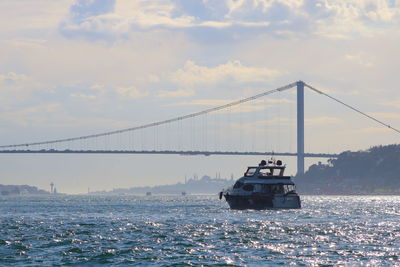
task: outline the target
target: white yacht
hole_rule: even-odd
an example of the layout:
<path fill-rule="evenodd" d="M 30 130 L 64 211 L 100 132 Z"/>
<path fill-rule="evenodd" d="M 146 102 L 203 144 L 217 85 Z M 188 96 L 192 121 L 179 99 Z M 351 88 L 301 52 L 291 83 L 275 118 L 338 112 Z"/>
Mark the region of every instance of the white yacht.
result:
<path fill-rule="evenodd" d="M 219 195 L 220 199 L 225 198 L 231 209 L 296 209 L 301 208 L 301 203 L 300 198 L 295 189 L 295 185 L 290 176 L 284 176 L 284 173 L 286 166 L 282 165 L 282 161 L 278 160 L 276 161 L 272 159 L 268 161 L 262 160 L 258 166 L 252 166 L 248 168 L 243 177 L 239 178 L 233 186 L 226 190 L 222 191 Z"/>

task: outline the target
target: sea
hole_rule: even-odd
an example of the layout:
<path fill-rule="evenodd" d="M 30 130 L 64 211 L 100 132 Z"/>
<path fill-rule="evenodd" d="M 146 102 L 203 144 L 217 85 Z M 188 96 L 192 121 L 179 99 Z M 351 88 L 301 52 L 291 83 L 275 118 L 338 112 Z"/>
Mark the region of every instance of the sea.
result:
<path fill-rule="evenodd" d="M 0 266 L 271 266 L 400 266 L 400 196 L 302 196 L 302 210 L 230 210 L 226 202 L 216 195 L 156 196 L 85 196 L 77 195 L 0 197 Z"/>

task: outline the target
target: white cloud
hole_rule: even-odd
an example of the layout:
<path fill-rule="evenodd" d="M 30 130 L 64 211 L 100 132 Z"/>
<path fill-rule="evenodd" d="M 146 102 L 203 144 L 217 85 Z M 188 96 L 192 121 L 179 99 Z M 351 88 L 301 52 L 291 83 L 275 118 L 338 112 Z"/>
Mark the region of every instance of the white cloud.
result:
<path fill-rule="evenodd" d="M 276 105 L 287 104 L 294 104 L 294 101 L 290 99 L 284 98 L 279 98 L 275 99 L 271 98 L 260 98 L 262 99 L 252 100 L 251 103 L 258 104 L 272 104 Z M 257 94 L 261 92 L 258 92 L 254 94 Z"/>
<path fill-rule="evenodd" d="M 14 47 L 18 47 L 22 49 L 27 48 L 44 48 L 47 41 L 46 39 L 42 39 L 26 38 L 18 38 L 14 39 L 6 40 L 5 42 Z"/>
<path fill-rule="evenodd" d="M 279 129 L 267 129 L 268 127 L 273 126 L 288 126 L 292 125 L 294 121 L 293 118 L 287 117 L 282 117 L 284 116 L 277 118 L 273 118 L 266 120 L 259 120 L 247 121 L 243 122 L 240 124 L 235 124 L 244 130 L 249 132 L 250 133 L 255 130 L 258 131 L 264 131 L 262 132 L 269 131 L 276 131 Z M 267 126 L 267 128 L 264 127 Z"/>
<path fill-rule="evenodd" d="M 253 67 L 249 67 L 242 65 L 240 61 L 230 61 L 225 64 L 222 64 L 215 67 L 209 67 L 196 65 L 196 63 L 192 61 L 187 61 L 182 69 L 180 69 L 170 75 L 171 81 L 181 86 L 190 87 L 198 85 L 216 84 L 222 82 L 230 81 L 238 83 L 255 82 L 268 82 L 279 76 L 283 74 L 279 71 L 265 68 Z"/>
<path fill-rule="evenodd" d="M 378 21 L 387 22 L 398 21 L 399 19 L 400 12 L 399 11 L 399 7 L 400 7 L 397 3 L 397 8 L 390 8 L 387 0 L 379 0 L 377 1 L 369 1 L 368 3 L 368 7 L 369 11 L 367 13 L 366 11 L 366 16 L 373 21 Z"/>
<path fill-rule="evenodd" d="M 293 36 L 294 32 L 306 33 L 314 33 L 328 38 L 337 39 L 350 39 L 356 36 L 371 36 L 376 34 L 383 30 L 388 26 L 396 27 L 400 21 L 400 4 L 390 5 L 388 0 L 367 0 L 363 1 L 353 0 L 348 1 L 336 0 L 330 1 L 300 0 L 296 1 L 280 0 L 242 0 L 238 1 L 228 0 L 227 5 L 229 10 L 225 17 L 230 19 L 241 18 L 255 19 L 259 21 L 265 18 L 273 26 L 271 32 L 288 37 Z M 299 20 L 303 23 L 298 24 Z"/>
<path fill-rule="evenodd" d="M 226 114 L 245 113 L 259 111 L 269 109 L 276 105 L 280 105 L 284 103 L 288 103 L 293 104 L 293 101 L 283 98 L 281 99 L 259 99 L 251 101 L 245 104 L 241 104 L 233 106 L 220 110 L 214 113 L 222 114 Z M 228 99 L 197 99 L 195 100 L 187 101 L 169 104 L 165 106 L 203 106 L 206 108 L 222 106 L 238 100 Z"/>
<path fill-rule="evenodd" d="M 0 21 L 2 32 L 21 31 L 29 31 L 39 29 L 59 29 L 68 36 L 78 36 L 97 39 L 112 38 L 120 39 L 135 38 L 135 33 L 145 30 L 183 30 L 187 33 L 196 36 L 197 28 L 207 28 L 223 30 L 231 37 L 247 33 L 248 29 L 252 28 L 256 30 L 253 34 L 265 34 L 287 38 L 295 38 L 300 34 L 314 33 L 329 38 L 353 38 L 360 35 L 365 36 L 372 36 L 389 28 L 396 28 L 400 21 L 400 5 L 386 0 L 351 0 L 347 1 L 337 0 L 240 0 L 200 1 L 191 5 L 198 5 L 208 12 L 201 12 L 194 8 L 190 9 L 183 9 L 179 4 L 183 0 L 156 0 L 152 1 L 142 0 L 89 1 L 75 0 L 62 0 L 58 1 L 40 0 L 34 2 L 27 0 L 5 0 L 0 3 L 2 14 Z"/>
<path fill-rule="evenodd" d="M 53 114 L 60 110 L 61 105 L 58 103 L 47 103 L 45 104 L 28 107 L 22 109 L 4 112 L 0 113 L 0 119 L 5 120 L 17 125 L 24 126 L 30 126 L 48 121 L 49 117 L 49 114 Z"/>
<path fill-rule="evenodd" d="M 119 87 L 115 89 L 118 94 L 123 97 L 133 99 L 142 98 L 149 95 L 147 91 L 142 91 L 133 86 L 129 86 L 131 87 Z"/>
<path fill-rule="evenodd" d="M 243 41 L 251 28 L 251 35 L 268 35 L 286 39 L 303 38 L 308 34 L 314 34 L 333 39 L 350 39 L 360 36 L 373 36 L 391 27 L 396 27 L 400 21 L 400 5 L 389 5 L 386 0 L 368 0 L 364 1 L 354 0 L 347 1 L 337 0 L 328 1 L 324 0 L 237 0 L 203 1 L 195 3 L 183 3 L 185 0 L 156 0 L 152 1 L 142 0 L 116 0 L 114 7 L 99 9 L 102 1 L 95 0 L 92 5 L 87 5 L 70 14 L 69 18 L 63 22 L 60 30 L 68 36 L 81 36 L 91 39 L 120 39 L 135 38 L 135 33 L 145 31 L 182 31 L 194 38 L 202 38 L 199 29 L 203 28 L 220 31 L 218 35 L 224 34 L 224 38 L 210 38 L 214 41 L 230 40 Z M 83 7 L 78 0 L 72 7 Z M 193 8 L 185 8 L 181 6 L 190 6 Z M 103 5 L 110 5 L 110 1 Z M 209 42 L 210 37 L 206 37 Z"/>
<path fill-rule="evenodd" d="M 159 76 L 158 76 L 154 74 L 149 74 L 147 77 L 147 81 L 152 83 L 156 83 L 160 82 L 160 80 Z"/>
<path fill-rule="evenodd" d="M 72 7 L 79 7 L 78 10 L 71 14 L 69 19 L 65 20 L 61 27 L 61 31 L 67 35 L 77 36 L 85 36 L 89 38 L 99 39 L 106 38 L 125 38 L 129 36 L 134 32 L 151 29 L 174 29 L 183 30 L 193 28 L 210 28 L 221 29 L 234 27 L 238 26 L 248 28 L 266 28 L 270 23 L 264 20 L 260 21 L 233 19 L 218 19 L 214 20 L 204 19 L 195 14 L 188 14 L 183 12 L 175 5 L 173 1 L 150 1 L 140 0 L 136 1 L 118 0 L 115 3 L 115 8 L 104 9 L 102 14 L 95 13 L 90 10 L 91 5 L 86 5 L 83 9 L 79 1 Z M 97 7 L 99 2 L 94 1 L 92 5 Z M 208 5 L 205 1 L 203 4 Z"/>
<path fill-rule="evenodd" d="M 14 72 L 9 72 L 9 73 L 2 75 L 0 75 L 0 83 L 7 84 L 13 84 L 24 81 L 27 79 L 27 76 L 23 74 L 18 74 Z"/>
<path fill-rule="evenodd" d="M 176 28 L 204 27 L 219 28 L 227 28 L 236 25 L 240 25 L 250 27 L 264 27 L 269 25 L 269 23 L 265 21 L 249 21 L 227 20 L 223 21 L 219 20 L 204 20 L 197 14 L 188 14 L 174 15 L 178 9 L 178 8 L 173 1 L 153 1 L 151 2 L 143 0 L 139 1 L 117 0 L 115 8 L 115 14 L 119 15 L 121 19 L 126 21 L 130 24 L 145 28 L 155 27 L 158 26 Z M 211 5 L 204 2 L 202 3 L 205 5 Z"/>
<path fill-rule="evenodd" d="M 30 98 L 35 91 L 44 91 L 48 89 L 42 88 L 40 83 L 36 81 L 31 77 L 24 74 L 17 73 L 13 72 L 10 72 L 6 74 L 0 74 L 0 103 L 5 106 L 11 105 L 22 102 Z"/>
<path fill-rule="evenodd" d="M 223 99 L 199 99 L 195 100 L 170 104 L 167 106 L 191 106 L 195 105 L 200 106 L 219 106 L 227 104 L 234 101 L 235 100 Z"/>
<path fill-rule="evenodd" d="M 400 108 L 400 100 L 394 100 L 392 101 L 388 101 L 380 103 L 382 105 L 391 107 Z"/>
<path fill-rule="evenodd" d="M 214 112 L 220 114 L 230 114 L 243 113 L 254 112 L 274 108 L 279 105 L 288 104 L 294 105 L 295 104 L 293 100 L 285 98 L 271 98 L 265 97 L 263 98 L 255 99 L 248 102 L 237 105 L 232 106 L 228 108 Z M 222 106 L 259 93 L 263 91 L 260 89 L 256 90 L 254 89 L 250 91 L 246 91 L 245 96 L 242 96 L 237 99 L 198 99 L 167 104 L 163 106 L 177 106 L 175 107 L 184 106 L 204 106 L 203 109 L 214 107 Z"/>
<path fill-rule="evenodd" d="M 319 6 L 330 15 L 317 19 L 318 29 L 317 31 L 320 35 L 332 38 L 353 38 L 359 35 L 364 36 L 373 36 L 379 33 L 389 26 L 393 26 L 396 27 L 400 21 L 400 5 L 389 7 L 387 0 L 371 0 L 359 1 L 355 0 L 347 1 L 338 1 L 325 1 Z"/>
<path fill-rule="evenodd" d="M 367 134 L 372 133 L 370 134 L 383 133 L 393 131 L 393 130 L 386 127 L 367 127 L 365 128 L 355 129 L 348 132 L 359 134 Z"/>
<path fill-rule="evenodd" d="M 112 35 L 117 34 L 123 34 L 129 32 L 131 26 L 128 24 L 117 15 L 115 14 L 104 14 L 102 15 L 94 16 L 86 18 L 84 21 L 77 24 L 73 23 L 66 24 L 63 29 L 64 31 L 71 32 L 77 32 L 81 31 L 89 34 L 91 33 L 108 34 Z"/>
<path fill-rule="evenodd" d="M 105 90 L 105 86 L 100 84 L 94 84 L 90 86 L 90 90 L 91 89 L 95 91 L 97 91 L 103 93 Z"/>
<path fill-rule="evenodd" d="M 187 27 L 191 25 L 194 21 L 194 17 L 186 15 L 178 16 L 173 16 L 172 14 L 175 8 L 175 7 L 171 1 L 145 1 L 141 0 L 137 1 L 121 0 L 116 2 L 115 8 L 115 12 L 120 18 L 122 20 L 128 21 L 130 24 L 137 25 L 141 27 L 165 26 L 174 27 Z"/>
<path fill-rule="evenodd" d="M 69 11 L 68 8 L 73 2 L 73 0 L 59 0 L 55 1 L 51 0 L 37 0 L 33 1 L 29 0 L 2 0 L 0 3 L 0 28 L 2 33 L 12 33 L 24 31 L 29 33 L 36 30 L 47 29 L 57 29 L 59 22 L 67 16 Z"/>
<path fill-rule="evenodd" d="M 271 105 L 244 104 L 234 106 L 213 112 L 215 114 L 233 114 L 246 113 L 260 111 L 271 108 Z M 234 101 L 234 100 L 212 99 L 197 99 L 199 100 L 195 100 L 189 101 L 176 103 L 165 105 L 168 106 L 203 106 L 208 108 L 212 107 L 216 107 L 224 105 Z"/>
<path fill-rule="evenodd" d="M 391 112 L 375 112 L 373 113 L 369 113 L 369 115 L 375 117 L 383 119 L 400 119 L 400 115 L 399 113 Z M 398 103 L 397 107 L 400 107 L 400 101 L 398 101 Z"/>
<path fill-rule="evenodd" d="M 9 122 L 12 125 L 34 128 L 46 127 L 57 128 L 68 128 L 85 127 L 106 128 L 110 127 L 115 128 L 125 128 L 131 126 L 133 122 L 112 119 L 78 116 L 68 114 L 65 109 L 65 105 L 58 103 L 47 103 L 40 105 L 32 106 L 17 110 L 9 111 L 0 113 L 0 120 Z M 107 127 L 103 126 L 107 125 Z"/>
<path fill-rule="evenodd" d="M 274 106 L 270 105 L 259 105 L 248 103 L 250 104 L 245 104 L 234 106 L 230 108 L 224 109 L 217 112 L 215 113 L 222 114 L 238 114 L 255 112 L 270 109 Z"/>
<path fill-rule="evenodd" d="M 157 93 L 157 97 L 164 98 L 184 97 L 186 97 L 194 95 L 194 90 L 190 89 L 180 89 L 171 91 L 165 90 L 161 90 Z"/>
<path fill-rule="evenodd" d="M 348 88 L 341 88 L 343 89 L 333 88 L 335 89 L 325 87 L 325 86 L 317 84 L 311 84 L 309 85 L 320 91 L 327 94 L 334 96 L 342 95 L 343 96 L 357 96 L 361 94 L 359 90 L 352 90 Z M 313 93 L 317 93 L 314 91 L 313 91 L 307 87 L 306 88 L 306 89 L 313 92 Z"/>
<path fill-rule="evenodd" d="M 326 117 L 322 117 L 306 118 L 305 120 L 305 124 L 308 125 L 320 125 L 327 124 L 329 125 L 338 123 L 342 121 L 340 118 L 334 117 L 330 117 L 324 116 Z"/>
<path fill-rule="evenodd" d="M 372 61 L 366 59 L 366 57 L 363 53 L 359 52 L 355 54 L 346 54 L 345 57 L 346 60 L 351 62 L 355 62 L 357 64 L 361 65 L 361 66 L 369 68 L 374 66 L 374 63 L 373 65 Z"/>
<path fill-rule="evenodd" d="M 73 93 L 75 94 L 70 94 L 71 98 L 72 97 L 78 98 L 91 100 L 96 99 L 96 96 L 95 95 L 83 94 L 77 94 Z"/>

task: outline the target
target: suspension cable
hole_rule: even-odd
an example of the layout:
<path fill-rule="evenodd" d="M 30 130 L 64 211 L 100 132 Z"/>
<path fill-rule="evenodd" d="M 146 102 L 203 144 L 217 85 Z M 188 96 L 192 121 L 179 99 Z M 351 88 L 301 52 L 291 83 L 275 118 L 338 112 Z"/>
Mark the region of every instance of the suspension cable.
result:
<path fill-rule="evenodd" d="M 304 84 L 305 86 L 312 90 L 329 98 L 341 104 L 354 111 L 386 127 L 397 132 L 398 133 L 400 133 L 400 130 L 393 127 L 380 120 L 365 113 L 356 108 L 353 107 L 334 97 L 315 88 L 305 83 Z"/>
<path fill-rule="evenodd" d="M 195 117 L 209 113 L 214 112 L 233 106 L 248 102 L 270 94 L 277 92 L 284 91 L 296 86 L 296 82 L 268 91 L 259 94 L 243 99 L 232 102 L 227 104 L 197 112 L 186 115 L 165 120 L 151 123 L 129 128 L 112 131 L 96 134 L 89 135 L 70 138 L 60 139 L 48 141 L 36 142 L 20 144 L 8 145 L 4 145 L 0 146 L 0 148 L 11 148 L 29 146 L 37 145 L 50 144 L 73 141 L 100 137 L 113 135 L 131 131 L 153 127 L 165 124 L 183 120 Z"/>

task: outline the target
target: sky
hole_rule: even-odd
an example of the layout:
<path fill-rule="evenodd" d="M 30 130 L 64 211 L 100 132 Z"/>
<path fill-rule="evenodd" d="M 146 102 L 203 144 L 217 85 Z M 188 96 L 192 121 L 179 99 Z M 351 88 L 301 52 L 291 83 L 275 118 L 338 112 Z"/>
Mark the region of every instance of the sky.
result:
<path fill-rule="evenodd" d="M 400 128 L 400 89 L 397 82 L 400 65 L 400 0 L 134 0 L 0 0 L 0 145 L 16 144 L 80 136 L 122 129 L 171 118 L 210 108 L 301 80 L 395 127 Z M 185 177 L 208 175 L 213 176 L 219 171 L 223 177 L 240 177 L 247 165 L 255 165 L 260 157 L 213 156 L 205 157 L 122 155 L 2 155 L 0 159 L 0 184 L 29 184 L 48 190 L 52 181 L 60 192 L 75 193 L 145 185 L 168 184 L 184 181 Z M 227 111 L 224 118 L 219 114 L 178 125 L 126 137 L 133 147 L 174 149 L 207 148 L 211 149 L 295 151 L 295 91 L 289 91 Z M 399 144 L 399 134 L 381 126 L 311 91 L 305 91 L 306 152 L 338 153 L 342 151 L 367 149 L 373 145 Z M 295 159 L 287 158 L 288 171 L 295 174 Z M 145 138 L 154 140 L 144 145 L 138 145 Z M 222 120 L 230 124 L 217 129 Z M 206 133 L 207 137 L 200 137 L 208 130 L 218 134 Z"/>

